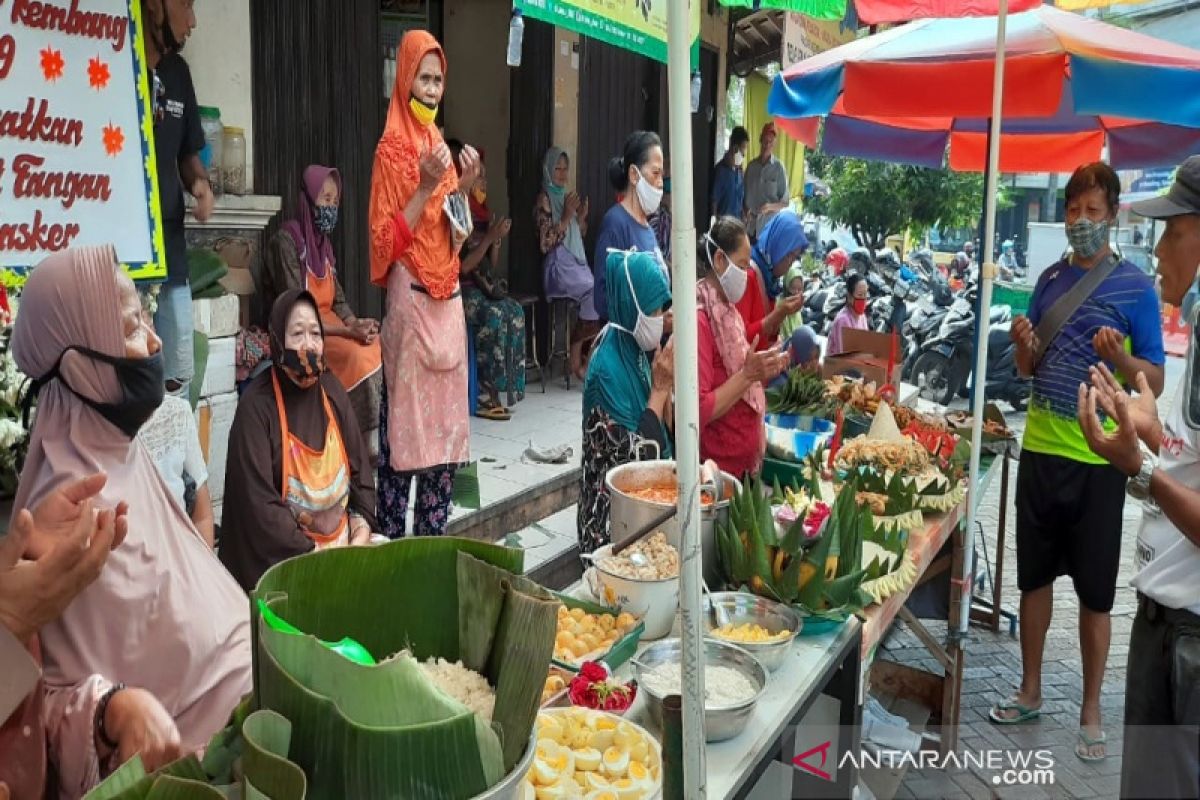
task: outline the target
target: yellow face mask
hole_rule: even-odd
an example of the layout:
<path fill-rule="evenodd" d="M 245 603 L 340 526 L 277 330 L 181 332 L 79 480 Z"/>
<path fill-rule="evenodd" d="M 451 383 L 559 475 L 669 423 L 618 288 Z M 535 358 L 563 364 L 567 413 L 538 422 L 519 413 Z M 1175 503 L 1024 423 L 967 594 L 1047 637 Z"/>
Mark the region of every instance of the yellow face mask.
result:
<path fill-rule="evenodd" d="M 434 122 L 437 112 L 437 107 L 430 108 L 414 97 L 410 99 L 410 109 L 415 119 L 423 126 L 429 126 Z"/>

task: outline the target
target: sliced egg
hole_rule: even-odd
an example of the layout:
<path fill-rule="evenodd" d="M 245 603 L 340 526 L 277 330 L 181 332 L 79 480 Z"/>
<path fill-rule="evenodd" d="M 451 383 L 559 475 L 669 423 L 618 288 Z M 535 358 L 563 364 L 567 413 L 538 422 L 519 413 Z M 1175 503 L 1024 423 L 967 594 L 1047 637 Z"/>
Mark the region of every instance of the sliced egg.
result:
<path fill-rule="evenodd" d="M 640 737 L 638 741 L 631 747 L 630 751 L 631 759 L 638 762 L 644 762 L 650 749 L 644 737 Z"/>
<path fill-rule="evenodd" d="M 628 768 L 627 777 L 636 783 L 647 785 L 654 781 L 649 768 L 640 761 L 631 761 Z"/>
<path fill-rule="evenodd" d="M 626 721 L 620 721 L 617 725 L 614 734 L 613 745 L 627 750 L 632 748 L 642 738 L 640 732 Z"/>
<path fill-rule="evenodd" d="M 596 730 L 616 730 L 620 724 L 619 720 L 609 715 L 597 713 L 593 715 L 595 718 L 595 726 Z"/>
<path fill-rule="evenodd" d="M 546 786 L 540 786 L 536 788 L 535 800 L 565 800 L 576 797 L 578 789 L 571 783 L 568 785 L 558 784 Z"/>
<path fill-rule="evenodd" d="M 553 739 L 539 736 L 536 743 L 535 758 L 547 762 L 552 762 L 558 758 L 561 748 L 558 742 Z"/>
<path fill-rule="evenodd" d="M 583 787 L 590 791 L 597 791 L 610 788 L 610 783 L 608 779 L 598 772 L 583 772 Z"/>
<path fill-rule="evenodd" d="M 589 747 L 575 751 L 575 769 L 581 772 L 594 772 L 600 768 L 602 757 L 602 752 L 594 748 Z"/>
<path fill-rule="evenodd" d="M 614 746 L 605 750 L 603 756 L 603 770 L 605 774 L 611 777 L 618 778 L 623 777 L 627 772 L 630 761 L 630 755 L 628 750 Z"/>
<path fill-rule="evenodd" d="M 537 796 L 536 791 L 536 787 L 527 780 L 522 783 L 519 795 L 519 800 L 536 800 Z"/>
<path fill-rule="evenodd" d="M 562 773 L 558 766 L 558 762 L 557 758 L 549 761 L 539 758 L 535 758 L 533 766 L 532 775 L 535 784 L 545 787 L 557 784 L 562 776 Z"/>
<path fill-rule="evenodd" d="M 613 782 L 612 788 L 616 793 L 618 800 L 639 800 L 646 794 L 646 790 L 644 786 L 633 781 L 628 778 L 622 778 Z"/>
<path fill-rule="evenodd" d="M 614 791 L 610 789 L 604 789 L 600 790 L 594 791 L 586 795 L 585 800 L 620 800 L 620 796 Z"/>
<path fill-rule="evenodd" d="M 612 729 L 598 729 L 591 734 L 590 747 L 603 751 L 614 745 L 614 737 L 615 731 Z"/>

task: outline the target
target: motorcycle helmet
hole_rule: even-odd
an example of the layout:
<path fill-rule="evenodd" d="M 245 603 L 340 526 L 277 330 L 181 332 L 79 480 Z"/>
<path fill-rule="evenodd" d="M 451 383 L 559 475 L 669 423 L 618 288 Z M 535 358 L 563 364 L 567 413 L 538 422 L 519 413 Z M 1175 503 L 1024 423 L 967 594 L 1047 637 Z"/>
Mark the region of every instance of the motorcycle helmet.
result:
<path fill-rule="evenodd" d="M 825 265 L 833 268 L 836 274 L 840 274 L 850 262 L 849 254 L 843 249 L 838 247 L 829 251 L 825 258 Z"/>
<path fill-rule="evenodd" d="M 854 250 L 850 255 L 849 266 L 861 275 L 868 275 L 872 270 L 873 263 L 868 250 L 860 247 Z"/>
<path fill-rule="evenodd" d="M 892 248 L 888 247 L 883 249 L 878 252 L 875 259 L 877 263 L 885 264 L 890 267 L 897 268 L 900 266 L 900 260 L 898 256 Z"/>
<path fill-rule="evenodd" d="M 1014 244 L 1012 240 L 1004 240 L 1001 245 L 1001 252 L 1007 252 L 1013 250 Z"/>

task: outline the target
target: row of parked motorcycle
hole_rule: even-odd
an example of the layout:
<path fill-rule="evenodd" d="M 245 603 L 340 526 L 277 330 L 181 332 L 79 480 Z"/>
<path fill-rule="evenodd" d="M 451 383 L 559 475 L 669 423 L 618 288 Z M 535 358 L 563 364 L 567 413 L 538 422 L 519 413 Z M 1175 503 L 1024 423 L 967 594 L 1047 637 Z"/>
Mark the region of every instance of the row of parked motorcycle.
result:
<path fill-rule="evenodd" d="M 922 397 L 946 406 L 956 397 L 968 397 L 971 373 L 975 360 L 975 306 L 977 298 L 977 270 L 971 265 L 952 265 L 948 274 L 937 267 L 929 250 L 914 250 L 903 263 L 891 249 L 881 250 L 873 257 L 863 248 L 847 255 L 844 251 L 832 250 L 825 254 L 826 269 L 805 279 L 802 320 L 820 335 L 827 336 L 836 316 L 846 306 L 846 276 L 852 272 L 864 276 L 870 291 L 867 313 L 871 330 L 879 332 L 900 331 L 904 352 L 901 380 L 918 386 Z M 1011 306 L 995 305 L 989 309 L 990 322 L 986 379 L 986 399 L 1005 401 L 1017 410 L 1025 410 L 1030 394 L 1030 379 L 1019 376 L 1015 362 L 1015 346 L 1010 339 Z"/>

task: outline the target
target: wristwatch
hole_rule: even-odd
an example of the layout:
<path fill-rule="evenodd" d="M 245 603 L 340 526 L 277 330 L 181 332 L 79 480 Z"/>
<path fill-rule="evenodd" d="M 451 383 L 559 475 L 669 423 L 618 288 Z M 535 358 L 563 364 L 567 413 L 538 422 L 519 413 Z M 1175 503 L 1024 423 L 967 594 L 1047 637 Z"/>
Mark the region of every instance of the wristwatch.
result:
<path fill-rule="evenodd" d="M 1141 466 L 1137 474 L 1130 479 L 1127 485 L 1127 493 L 1133 498 L 1140 501 L 1144 501 L 1150 499 L 1150 490 L 1151 478 L 1158 465 L 1155 459 L 1149 454 L 1143 453 Z"/>

